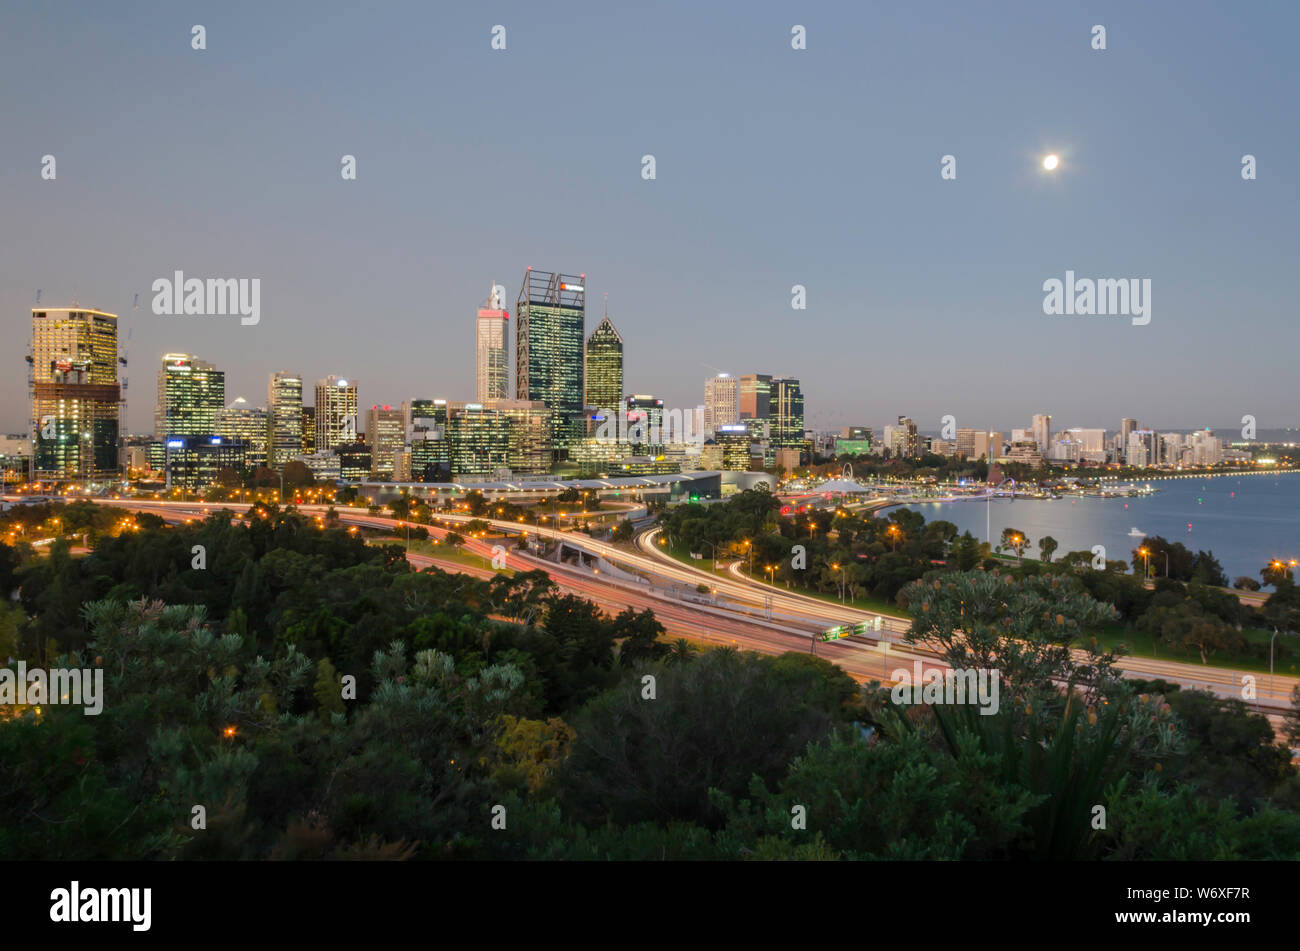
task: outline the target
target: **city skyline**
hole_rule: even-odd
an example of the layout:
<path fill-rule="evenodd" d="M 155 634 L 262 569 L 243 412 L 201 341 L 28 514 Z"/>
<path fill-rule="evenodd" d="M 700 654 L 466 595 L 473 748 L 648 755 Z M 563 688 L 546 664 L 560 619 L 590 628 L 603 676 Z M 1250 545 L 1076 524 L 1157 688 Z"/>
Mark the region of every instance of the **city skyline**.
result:
<path fill-rule="evenodd" d="M 996 23 L 974 11 L 946 10 L 947 30 L 922 29 L 921 12 L 807 14 L 808 49 L 790 50 L 788 10 L 760 4 L 745 17 L 683 7 L 650 25 L 623 11 L 558 23 L 518 5 L 494 14 L 511 28 L 508 49 L 492 52 L 486 23 L 474 11 L 447 10 L 434 58 L 402 26 L 415 7 L 387 7 L 345 36 L 321 23 L 305 27 L 284 11 L 223 11 L 203 52 L 189 49 L 187 24 L 133 9 L 69 24 L 45 10 L 18 10 L 0 46 L 6 75 L 36 74 L 51 54 L 108 56 L 113 85 L 60 75 L 4 107 L 5 128 L 31 158 L 0 167 L 6 215 L 0 300 L 7 349 L 21 350 L 23 317 L 36 302 L 118 312 L 136 379 L 167 352 L 194 352 L 228 369 L 227 391 L 250 399 L 281 364 L 309 377 L 341 366 L 372 384 L 370 402 L 395 404 L 411 393 L 473 394 L 472 329 L 462 318 L 482 297 L 482 282 L 529 265 L 579 263 L 595 293 L 611 293 L 629 350 L 625 387 L 691 406 L 708 375 L 764 367 L 802 380 L 814 429 L 831 429 L 908 412 L 923 431 L 951 412 L 970 425 L 1009 428 L 1028 399 L 1086 425 L 1139 413 L 1160 427 L 1227 427 L 1249 412 L 1267 429 L 1298 424 L 1287 403 L 1285 349 L 1260 345 L 1289 331 L 1298 140 L 1268 53 L 1289 31 L 1255 13 L 1191 4 L 1172 19 L 1155 10 L 1109 10 L 1110 48 L 1091 50 L 1085 21 L 1066 11 L 1036 10 Z M 1152 323 L 1044 315 L 1042 282 L 1069 272 L 1152 280 Z M 261 278 L 261 322 L 153 315 L 150 283 L 179 269 L 188 275 Z M 528 146 L 518 155 L 514 91 L 525 80 L 538 98 L 559 100 L 572 121 L 522 115 Z M 25 384 L 15 362 L 0 378 L 0 430 L 24 429 Z M 199 121 L 158 149 L 159 118 L 192 108 Z M 386 104 L 338 127 L 338 99 Z M 146 431 L 149 407 L 133 392 L 127 430 Z M 257 123 L 246 141 L 229 135 L 255 114 L 294 117 Z M 1258 157 L 1258 180 L 1241 179 L 1241 155 Z M 426 98 L 455 77 L 464 96 Z M 341 156 L 356 156 L 357 179 L 340 179 Z M 57 179 L 40 178 L 43 154 L 58 158 Z M 940 179 L 940 159 L 956 155 L 957 179 Z M 687 65 L 669 76 L 661 67 L 666 49 Z M 791 310 L 793 286 L 806 287 L 807 310 Z M 657 157 L 657 178 L 640 177 L 643 155 Z M 585 52 L 572 59 L 550 57 L 556 43 Z M 1039 164 L 1049 151 L 1062 159 L 1049 178 Z M 842 81 L 848 67 L 866 70 L 858 84 Z M 206 92 L 214 74 L 222 76 L 220 98 Z M 372 62 L 365 43 L 390 51 Z M 584 84 L 594 68 L 609 81 Z"/>

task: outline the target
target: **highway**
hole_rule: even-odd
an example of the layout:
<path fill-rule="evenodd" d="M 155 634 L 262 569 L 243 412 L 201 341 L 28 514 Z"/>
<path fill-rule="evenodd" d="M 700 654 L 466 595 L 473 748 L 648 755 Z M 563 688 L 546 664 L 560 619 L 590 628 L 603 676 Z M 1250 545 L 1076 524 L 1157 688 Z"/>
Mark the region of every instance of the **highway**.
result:
<path fill-rule="evenodd" d="M 948 666 L 930 651 L 899 642 L 909 623 L 905 618 L 885 615 L 885 642 L 858 638 L 825 643 L 814 640 L 816 633 L 830 625 L 873 619 L 877 614 L 830 603 L 754 581 L 736 571 L 727 577 L 682 565 L 653 543 L 655 529 L 639 536 L 637 553 L 579 534 L 478 517 L 501 533 L 554 539 L 593 554 L 645 580 L 638 585 L 592 569 L 540 559 L 509 548 L 507 565 L 516 570 L 543 569 L 561 589 L 586 597 L 608 611 L 651 608 L 670 634 L 769 653 L 812 650 L 836 663 L 860 681 L 874 679 L 892 683 L 889 673 L 918 659 L 925 669 L 944 669 Z M 1241 698 L 1244 672 L 1231 669 L 1129 656 L 1116 665 L 1128 676 L 1163 679 L 1188 687 L 1204 688 L 1221 697 Z M 161 514 L 174 521 L 204 517 L 223 508 L 237 510 L 243 507 L 220 503 L 188 503 L 122 499 L 94 499 L 96 503 Z M 1267 673 L 1254 675 L 1259 706 L 1277 726 L 1298 678 L 1279 675 L 1271 679 Z M 340 521 L 357 526 L 398 532 L 404 521 L 345 506 L 334 507 Z M 491 559 L 494 541 L 468 538 L 464 549 Z M 684 602 L 698 584 L 708 584 L 715 593 L 704 603 Z M 476 516 L 438 514 L 435 520 L 449 524 L 472 522 Z M 443 570 L 477 574 L 459 563 L 441 562 Z M 306 514 L 324 514 L 330 506 L 297 506 Z M 439 538 L 451 529 L 416 522 Z M 433 563 L 434 559 L 412 553 L 408 557 L 412 564 Z"/>

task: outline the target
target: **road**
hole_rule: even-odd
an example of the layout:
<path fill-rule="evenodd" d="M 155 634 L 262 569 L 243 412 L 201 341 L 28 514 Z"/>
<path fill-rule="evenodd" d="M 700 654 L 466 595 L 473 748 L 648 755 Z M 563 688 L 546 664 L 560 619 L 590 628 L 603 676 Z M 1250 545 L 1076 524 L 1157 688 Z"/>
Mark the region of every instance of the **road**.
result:
<path fill-rule="evenodd" d="M 859 681 L 871 679 L 893 682 L 889 675 L 901 665 L 910 668 L 915 659 L 926 669 L 946 669 L 947 665 L 931 652 L 898 642 L 909 623 L 905 618 L 885 615 L 885 641 L 859 639 L 822 643 L 813 638 L 824 627 L 874 618 L 877 614 L 834 604 L 760 583 L 737 573 L 728 578 L 680 564 L 651 541 L 641 545 L 641 554 L 573 533 L 482 518 L 499 532 L 555 539 L 595 554 L 648 580 L 637 586 L 588 569 L 535 558 L 517 550 L 508 551 L 509 565 L 517 570 L 542 569 L 563 589 L 590 599 L 608 611 L 651 608 L 670 634 L 769 653 L 810 650 L 837 663 Z M 1243 671 L 1147 658 L 1124 657 L 1118 666 L 1127 676 L 1164 679 L 1188 687 L 1201 687 L 1221 697 L 1242 698 Z M 94 499 L 96 503 L 161 514 L 173 521 L 202 518 L 230 504 Z M 1299 678 L 1256 674 L 1257 707 L 1277 725 Z M 403 521 L 340 505 L 334 508 L 340 520 L 350 525 L 398 532 Z M 681 592 L 706 583 L 717 593 L 707 605 L 682 602 Z M 489 560 L 493 556 L 494 541 L 468 538 L 464 548 Z M 438 515 L 436 520 L 452 525 L 473 520 L 474 515 Z M 477 573 L 458 563 L 442 562 L 444 570 Z M 329 506 L 298 506 L 306 514 L 324 514 Z M 439 538 L 450 528 L 420 523 Z M 411 564 L 435 560 L 412 552 Z M 767 620 L 765 599 L 770 599 L 771 622 Z"/>

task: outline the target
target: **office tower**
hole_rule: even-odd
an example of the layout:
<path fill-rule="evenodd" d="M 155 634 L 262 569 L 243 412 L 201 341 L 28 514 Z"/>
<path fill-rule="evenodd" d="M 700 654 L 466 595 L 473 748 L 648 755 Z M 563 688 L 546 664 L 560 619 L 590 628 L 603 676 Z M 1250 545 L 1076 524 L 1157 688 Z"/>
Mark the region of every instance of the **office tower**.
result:
<path fill-rule="evenodd" d="M 623 341 L 606 313 L 599 324 L 585 342 L 585 387 L 584 406 L 603 412 L 618 412 L 623 396 L 624 378 Z"/>
<path fill-rule="evenodd" d="M 315 386 L 316 432 L 316 450 L 332 450 L 339 446 L 358 442 L 358 389 L 357 382 L 331 375 L 318 381 Z"/>
<path fill-rule="evenodd" d="M 364 481 L 369 478 L 372 467 L 372 460 L 370 448 L 366 443 L 357 441 L 350 441 L 331 447 L 333 453 L 339 458 L 339 478 L 349 481 Z M 319 450 L 313 455 L 320 455 L 323 450 Z"/>
<path fill-rule="evenodd" d="M 648 394 L 631 395 L 626 401 L 625 418 L 623 425 L 625 435 L 620 437 L 633 447 L 634 452 L 644 452 L 657 453 L 661 451 L 666 440 L 663 430 L 664 418 L 663 400 Z"/>
<path fill-rule="evenodd" d="M 746 427 L 742 423 L 722 424 L 716 432 L 715 441 L 721 449 L 719 465 L 722 470 L 733 471 L 748 471 L 750 464 L 750 438 Z"/>
<path fill-rule="evenodd" d="M 274 469 L 280 469 L 293 457 L 302 453 L 302 377 L 282 370 L 271 374 L 268 390 L 268 425 L 267 466 Z"/>
<path fill-rule="evenodd" d="M 508 468 L 510 445 L 510 420 L 505 414 L 476 403 L 453 404 L 448 422 L 451 456 L 451 469 L 453 478 L 458 479 L 465 475 L 490 476 L 500 469 Z"/>
<path fill-rule="evenodd" d="M 1138 420 L 1131 418 L 1122 418 L 1118 441 L 1118 452 L 1121 457 L 1125 456 L 1131 433 L 1138 429 Z"/>
<path fill-rule="evenodd" d="M 991 463 L 1002 456 L 1004 439 L 1001 431 L 990 431 L 976 436 L 976 450 L 978 454 L 984 457 Z"/>
<path fill-rule="evenodd" d="M 303 454 L 312 454 L 316 451 L 315 438 L 315 407 L 303 405 L 301 413 L 302 427 L 302 448 Z"/>
<path fill-rule="evenodd" d="M 1041 453 L 1048 455 L 1051 443 L 1051 416 L 1044 414 L 1037 414 L 1032 417 L 1032 426 L 1033 438 Z"/>
<path fill-rule="evenodd" d="M 450 480 L 450 446 L 447 435 L 448 413 L 448 402 L 443 399 L 417 399 L 404 402 L 403 408 L 407 437 L 407 446 L 410 456 L 411 480 L 423 482 L 441 482 Z"/>
<path fill-rule="evenodd" d="M 739 380 L 724 372 L 706 381 L 705 388 L 703 432 L 718 432 L 720 427 L 737 423 L 740 418 L 739 395 Z"/>
<path fill-rule="evenodd" d="M 242 443 L 219 435 L 206 434 L 186 436 L 169 436 L 166 441 L 167 481 L 169 485 L 192 491 L 202 490 L 216 483 L 219 474 L 224 468 L 237 472 L 247 466 L 246 448 Z"/>
<path fill-rule="evenodd" d="M 1140 467 L 1159 465 L 1160 457 L 1160 438 L 1154 431 L 1145 429 L 1135 429 L 1130 432 L 1125 449 L 1126 462 L 1130 465 Z"/>
<path fill-rule="evenodd" d="M 516 366 L 515 395 L 518 400 L 539 401 L 552 411 L 553 447 L 557 458 L 564 458 L 569 447 L 585 432 L 584 403 L 584 366 L 585 274 L 577 277 L 530 269 L 526 271 L 516 305 Z"/>
<path fill-rule="evenodd" d="M 975 445 L 976 430 L 969 428 L 959 428 L 956 433 L 955 452 L 969 460 L 977 459 Z"/>
<path fill-rule="evenodd" d="M 493 284 L 489 296 L 477 311 L 476 326 L 476 395 L 478 402 L 509 397 L 508 328 L 509 314 L 504 305 L 505 287 Z"/>
<path fill-rule="evenodd" d="M 549 472 L 552 454 L 551 412 L 540 401 L 494 400 L 483 404 L 485 409 L 500 413 L 507 419 L 509 427 L 506 466 L 513 473 L 541 474 Z"/>
<path fill-rule="evenodd" d="M 772 379 L 771 375 L 757 374 L 749 374 L 740 376 L 738 383 L 739 419 L 768 419 L 770 414 L 770 398 Z"/>
<path fill-rule="evenodd" d="M 247 467 L 254 468 L 268 465 L 268 413 L 267 409 L 248 407 L 245 398 L 239 397 L 229 406 L 219 411 L 216 418 L 216 434 L 230 441 L 244 446 L 244 462 Z"/>
<path fill-rule="evenodd" d="M 914 458 L 920 455 L 920 446 L 917 427 L 914 421 L 910 417 L 898 416 L 896 425 L 890 434 L 890 441 L 891 455 L 895 458 Z"/>
<path fill-rule="evenodd" d="M 405 430 L 402 410 L 388 405 L 381 407 L 375 404 L 367 412 L 365 435 L 371 454 L 371 475 L 377 478 L 393 479 L 398 455 L 403 451 L 405 444 Z"/>
<path fill-rule="evenodd" d="M 1187 438 L 1190 455 L 1189 463 L 1193 465 L 1216 465 L 1222 463 L 1224 454 L 1222 441 L 1209 429 L 1192 432 Z"/>
<path fill-rule="evenodd" d="M 33 473 L 37 479 L 110 479 L 118 473 L 119 412 L 121 391 L 118 380 L 117 315 L 73 306 L 73 308 L 32 308 L 31 390 L 32 404 Z"/>
<path fill-rule="evenodd" d="M 172 353 L 163 356 L 158 378 L 154 433 L 156 439 L 216 434 L 216 417 L 225 405 L 224 372 L 190 354 Z"/>
<path fill-rule="evenodd" d="M 772 421 L 771 444 L 773 448 L 802 450 L 804 445 L 804 400 L 799 381 L 792 378 L 772 378 L 770 386 L 770 416 Z"/>

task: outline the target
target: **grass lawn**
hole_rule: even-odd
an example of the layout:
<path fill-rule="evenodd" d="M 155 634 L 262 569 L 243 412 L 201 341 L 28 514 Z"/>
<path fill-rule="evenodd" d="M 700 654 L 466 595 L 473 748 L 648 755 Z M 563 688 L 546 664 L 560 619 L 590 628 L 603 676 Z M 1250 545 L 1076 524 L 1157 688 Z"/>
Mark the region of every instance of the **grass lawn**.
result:
<path fill-rule="evenodd" d="M 483 556 L 465 551 L 442 542 L 436 542 L 431 539 L 427 540 L 410 539 L 410 551 L 416 553 L 474 568 L 491 568 L 490 560 L 485 560 Z M 395 537 L 381 536 L 370 539 L 368 543 L 381 545 L 398 544 L 405 547 L 405 535 Z M 509 554 L 513 549 L 513 540 L 506 540 L 504 546 Z M 513 574 L 513 569 L 499 569 L 502 573 Z"/>
<path fill-rule="evenodd" d="M 1123 625 L 1110 625 L 1097 639 L 1103 647 L 1113 647 L 1123 644 L 1133 656 L 1174 661 L 1201 666 L 1200 653 L 1195 650 L 1181 650 L 1155 641 L 1149 633 L 1140 631 L 1126 631 Z M 1209 655 L 1209 665 L 1266 674 L 1268 670 L 1268 647 L 1273 631 L 1249 628 L 1242 631 L 1248 643 L 1262 648 L 1263 656 L 1250 652 L 1231 652 L 1217 651 Z M 1279 635 L 1274 645 L 1274 670 L 1277 675 L 1300 676 L 1300 638 Z"/>

